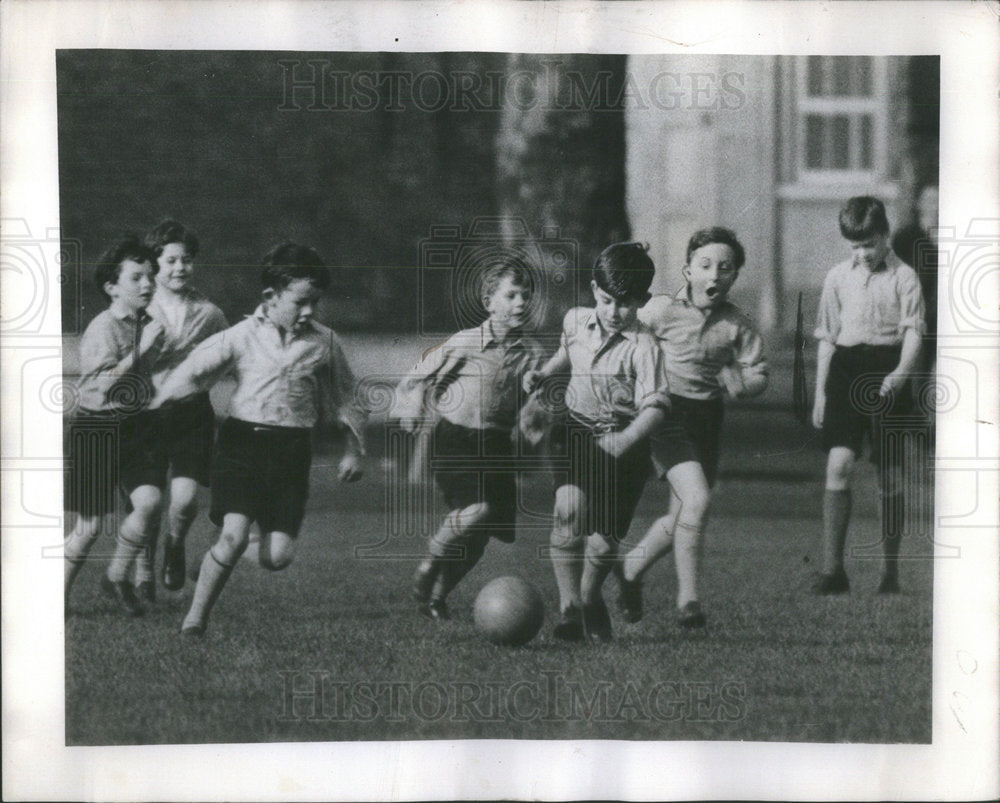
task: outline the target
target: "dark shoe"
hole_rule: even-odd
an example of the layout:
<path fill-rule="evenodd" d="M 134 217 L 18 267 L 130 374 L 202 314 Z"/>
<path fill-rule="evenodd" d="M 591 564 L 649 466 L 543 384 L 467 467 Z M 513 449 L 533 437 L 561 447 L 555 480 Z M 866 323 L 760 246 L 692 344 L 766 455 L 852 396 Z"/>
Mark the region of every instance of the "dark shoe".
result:
<path fill-rule="evenodd" d="M 706 625 L 706 618 L 702 610 L 699 602 L 692 600 L 687 603 L 680 611 L 678 617 L 678 624 L 682 627 L 688 629 L 704 628 Z"/>
<path fill-rule="evenodd" d="M 883 575 L 877 590 L 877 594 L 896 594 L 900 593 L 900 589 L 897 576 Z"/>
<path fill-rule="evenodd" d="M 135 592 L 137 597 L 142 601 L 151 606 L 155 603 L 155 583 L 151 580 L 139 582 L 135 587 Z"/>
<path fill-rule="evenodd" d="M 181 636 L 190 639 L 200 639 L 204 637 L 206 632 L 206 625 L 184 625 L 181 630 Z"/>
<path fill-rule="evenodd" d="M 842 567 L 831 574 L 825 573 L 819 574 L 813 585 L 812 590 L 815 595 L 824 595 L 841 594 L 849 592 L 849 583 L 847 575 Z"/>
<path fill-rule="evenodd" d="M 441 599 L 433 599 L 428 602 L 420 606 L 420 612 L 429 618 L 440 621 L 446 621 L 451 619 L 445 600 Z"/>
<path fill-rule="evenodd" d="M 626 621 L 630 623 L 635 623 L 641 620 L 643 615 L 642 586 L 641 578 L 629 582 L 623 575 L 619 577 L 620 593 L 618 599 L 618 606 Z"/>
<path fill-rule="evenodd" d="M 583 619 L 584 631 L 588 640 L 596 642 L 608 642 L 612 640 L 612 626 L 607 608 L 602 599 L 589 605 L 585 605 L 583 609 Z"/>
<path fill-rule="evenodd" d="M 182 541 L 172 546 L 168 537 L 165 541 L 161 580 L 165 588 L 172 591 L 176 591 L 182 589 L 185 583 L 186 554 L 184 542 Z"/>
<path fill-rule="evenodd" d="M 413 597 L 418 603 L 425 604 L 429 602 L 437 574 L 433 565 L 427 566 L 421 563 L 416 570 L 413 577 Z"/>
<path fill-rule="evenodd" d="M 584 638 L 584 632 L 582 614 L 581 610 L 577 606 L 573 605 L 561 612 L 560 619 L 553 630 L 553 637 L 560 640 L 573 642 L 582 641 Z"/>
<path fill-rule="evenodd" d="M 126 581 L 113 582 L 106 575 L 102 575 L 101 589 L 108 596 L 116 601 L 123 610 L 131 616 L 136 617 L 143 615 L 144 609 L 136 596 L 132 585 Z"/>

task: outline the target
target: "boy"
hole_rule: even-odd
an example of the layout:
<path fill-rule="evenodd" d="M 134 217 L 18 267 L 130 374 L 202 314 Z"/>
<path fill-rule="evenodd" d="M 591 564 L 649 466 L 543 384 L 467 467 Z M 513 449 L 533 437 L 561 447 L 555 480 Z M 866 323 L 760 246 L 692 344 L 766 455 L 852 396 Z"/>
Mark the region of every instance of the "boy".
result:
<path fill-rule="evenodd" d="M 168 523 L 161 577 L 164 586 L 171 591 L 182 589 L 185 579 L 185 557 L 184 540 L 197 512 L 197 485 L 208 486 L 216 417 L 207 392 L 200 392 L 157 411 L 156 420 L 162 445 L 162 485 L 170 471 Z M 147 312 L 163 326 L 166 336 L 163 355 L 152 378 L 154 388 L 162 387 L 171 372 L 181 364 L 199 342 L 228 327 L 222 311 L 190 285 L 199 245 L 197 236 L 177 221 L 167 219 L 146 235 L 145 243 L 152 251 L 158 264 L 156 292 Z M 156 599 L 153 572 L 157 532 L 136 560 L 136 585 L 139 596 L 150 604 Z"/>
<path fill-rule="evenodd" d="M 203 341 L 166 381 L 158 393 L 157 402 L 186 398 L 195 392 L 204 391 L 228 372 L 237 382 L 230 403 L 230 416 L 219 428 L 217 457 L 212 476 L 211 521 L 223 528 L 217 542 L 204 556 L 190 609 L 181 627 L 185 636 L 203 637 L 211 609 L 247 545 L 251 524 L 257 520 L 261 531 L 259 562 L 266 570 L 278 571 L 290 565 L 308 494 L 312 428 L 320 419 L 347 429 L 347 445 L 338 469 L 339 480 L 350 482 L 359 479 L 365 415 L 354 403 L 354 379 L 334 332 L 311 319 L 330 278 L 315 250 L 286 241 L 266 254 L 262 273 L 263 299 L 254 314 L 232 327 Z"/>
<path fill-rule="evenodd" d="M 526 268 L 514 262 L 505 262 L 487 270 L 482 287 L 482 301 L 489 318 L 480 326 L 460 331 L 426 355 L 396 390 L 403 406 L 394 414 L 410 432 L 429 414 L 437 418 L 431 437 L 435 482 L 443 492 L 449 512 L 439 530 L 429 539 L 427 554 L 414 575 L 414 596 L 422 614 L 438 620 L 449 619 L 446 596 L 479 561 L 491 536 L 505 543 L 513 543 L 517 497 L 516 478 L 512 465 L 514 433 L 523 397 L 521 387 L 525 373 L 540 366 L 543 356 L 541 346 L 522 332 L 530 322 L 531 278 Z M 448 468 L 448 461 L 463 463 Z"/>
<path fill-rule="evenodd" d="M 889 421 L 910 415 L 912 404 L 907 378 L 918 364 L 925 323 L 923 298 L 917 274 L 892 253 L 889 243 L 889 226 L 882 202 L 866 195 L 849 199 L 839 213 L 840 231 L 854 255 L 831 270 L 824 281 L 815 334 L 819 342 L 813 424 L 822 431 L 822 445 L 828 452 L 823 509 L 823 569 L 812 588 L 817 595 L 847 593 L 850 584 L 842 560 L 851 510 L 851 479 L 866 435 L 870 441 L 870 459 L 878 467 L 883 557 L 879 594 L 898 593 L 898 557 L 904 517 L 903 466 L 897 448 L 883 449 L 882 439 Z"/>
<path fill-rule="evenodd" d="M 124 576 L 139 552 L 144 549 L 158 525 L 162 500 L 162 483 L 157 470 L 159 442 L 151 425 L 147 407 L 152 395 L 151 374 L 165 342 L 163 327 L 145 312 L 153 296 L 157 266 L 152 253 L 136 237 L 128 236 L 109 249 L 98 261 L 94 281 L 110 302 L 108 309 L 96 316 L 86 329 L 80 341 L 79 407 L 69 426 L 68 479 L 64 508 L 79 515 L 64 545 L 64 599 L 67 604 L 73 582 L 102 528 L 104 516 L 114 510 L 115 484 L 128 496 L 132 508 L 120 526 L 112 559 L 101 585 L 130 616 L 140 616 L 144 609 Z"/>
<path fill-rule="evenodd" d="M 686 284 L 673 296 L 656 296 L 637 315 L 659 340 L 670 387 L 671 410 L 665 428 L 653 438 L 654 461 L 665 471 L 672 490 L 667 514 L 655 522 L 637 545 L 626 555 L 620 567 L 621 596 L 619 601 L 628 621 L 637 622 L 642 616 L 641 577 L 657 559 L 674 547 L 678 586 L 678 624 L 689 629 L 706 626 L 698 592 L 702 540 L 706 523 L 710 489 L 715 484 L 725 393 L 736 399 L 756 396 L 766 388 L 768 375 L 761 338 L 750 320 L 726 299 L 745 261 L 744 248 L 732 231 L 718 226 L 697 231 L 689 240 L 682 274 Z"/>
<path fill-rule="evenodd" d="M 560 620 L 552 633 L 557 639 L 607 641 L 613 637 L 610 620 L 600 589 L 615 560 L 618 543 L 625 537 L 649 471 L 648 437 L 661 425 L 670 402 L 662 355 L 652 335 L 638 328 L 636 310 L 647 302 L 655 268 L 642 243 L 618 243 L 605 248 L 594 264 L 591 285 L 596 307 L 572 309 L 565 315 L 561 346 L 541 370 L 526 375 L 525 390 L 534 391 L 542 381 L 570 370 L 566 393 L 569 472 L 567 484 L 557 488 L 550 554 L 560 596 Z"/>

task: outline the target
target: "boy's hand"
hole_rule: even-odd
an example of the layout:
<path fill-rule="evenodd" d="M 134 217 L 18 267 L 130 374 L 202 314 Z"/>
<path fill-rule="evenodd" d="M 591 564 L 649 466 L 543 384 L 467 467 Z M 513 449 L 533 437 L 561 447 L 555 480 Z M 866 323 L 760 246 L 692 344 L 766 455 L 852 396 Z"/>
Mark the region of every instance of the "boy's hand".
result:
<path fill-rule="evenodd" d="M 718 377 L 720 383 L 732 399 L 740 399 L 745 390 L 745 386 L 739 366 L 736 364 L 731 364 L 723 367 L 720 371 Z"/>
<path fill-rule="evenodd" d="M 610 432 L 601 436 L 596 440 L 596 444 L 604 451 L 613 457 L 618 458 L 622 456 L 632 445 L 628 439 L 624 437 L 622 433 L 618 432 Z"/>
<path fill-rule="evenodd" d="M 815 429 L 822 429 L 824 419 L 825 407 L 825 395 L 822 391 L 817 391 L 812 414 L 812 422 Z"/>
<path fill-rule="evenodd" d="M 533 392 L 544 377 L 542 371 L 530 370 L 525 372 L 522 383 L 524 391 L 529 394 Z"/>
<path fill-rule="evenodd" d="M 880 388 L 879 395 L 884 397 L 897 392 L 902 388 L 906 381 L 906 376 L 898 374 L 894 372 L 890 372 L 883 380 Z"/>
<path fill-rule="evenodd" d="M 412 417 L 404 417 L 398 419 L 400 425 L 403 430 L 409 433 L 416 433 L 420 428 L 422 423 L 421 419 Z"/>
<path fill-rule="evenodd" d="M 356 455 L 348 454 L 341 459 L 338 466 L 338 480 L 342 482 L 353 482 L 361 478 L 363 474 L 360 458 Z"/>

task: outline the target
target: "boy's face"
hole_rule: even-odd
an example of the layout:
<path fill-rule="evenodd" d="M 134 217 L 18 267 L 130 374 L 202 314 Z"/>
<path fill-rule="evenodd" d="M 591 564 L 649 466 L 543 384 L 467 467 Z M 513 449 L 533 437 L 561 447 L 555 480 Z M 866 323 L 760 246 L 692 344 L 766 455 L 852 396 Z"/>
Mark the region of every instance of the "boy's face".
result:
<path fill-rule="evenodd" d="M 609 333 L 615 333 L 627 329 L 635 321 L 638 308 L 649 300 L 648 293 L 644 298 L 638 299 L 630 298 L 618 299 L 603 290 L 592 279 L 591 286 L 596 304 L 595 311 L 599 322 L 604 330 Z"/>
<path fill-rule="evenodd" d="M 708 243 L 695 250 L 692 254 L 687 265 L 682 269 L 682 273 L 689 286 L 691 302 L 700 309 L 712 308 L 723 301 L 738 277 L 739 270 L 736 266 L 734 250 L 726 243 Z"/>
<path fill-rule="evenodd" d="M 855 267 L 862 267 L 870 271 L 875 270 L 884 260 L 889 250 L 889 240 L 886 234 L 877 234 L 861 240 L 848 240 L 853 256 L 853 263 Z"/>
<path fill-rule="evenodd" d="M 168 243 L 157 260 L 159 269 L 157 275 L 157 283 L 164 288 L 174 291 L 180 291 L 186 289 L 193 273 L 193 259 L 187 252 L 182 243 Z"/>
<path fill-rule="evenodd" d="M 293 279 L 284 289 L 278 290 L 271 288 L 266 289 L 263 294 L 266 314 L 269 319 L 282 330 L 298 333 L 305 329 L 312 317 L 320 299 L 321 292 L 310 279 Z"/>
<path fill-rule="evenodd" d="M 531 294 L 529 288 L 516 282 L 512 276 L 503 276 L 493 293 L 484 299 L 485 307 L 489 314 L 492 322 L 505 329 L 517 328 L 523 326 L 527 319 Z"/>
<path fill-rule="evenodd" d="M 104 285 L 105 292 L 111 297 L 112 301 L 122 305 L 130 311 L 138 311 L 146 308 L 152 299 L 155 288 L 155 281 L 152 265 L 148 262 L 137 262 L 127 259 L 122 263 L 117 282 L 113 283 L 109 282 Z"/>

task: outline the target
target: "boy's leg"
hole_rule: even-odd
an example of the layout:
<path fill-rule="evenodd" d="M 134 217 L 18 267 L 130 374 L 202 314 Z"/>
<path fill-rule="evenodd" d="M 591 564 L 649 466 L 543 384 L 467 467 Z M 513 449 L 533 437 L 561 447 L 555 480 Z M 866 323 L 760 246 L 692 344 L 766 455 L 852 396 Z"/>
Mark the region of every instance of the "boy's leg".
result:
<path fill-rule="evenodd" d="M 586 539 L 585 556 L 580 583 L 580 594 L 582 602 L 584 628 L 588 637 L 600 641 L 609 641 L 612 636 L 611 624 L 601 591 L 603 583 L 610 572 L 617 556 L 617 549 L 612 540 L 598 533 L 593 533 Z"/>
<path fill-rule="evenodd" d="M 844 567 L 844 552 L 852 505 L 851 483 L 856 463 L 856 453 L 848 447 L 835 446 L 830 449 L 827 463 L 823 507 L 823 552 L 822 573 L 814 589 L 818 594 L 841 593 L 850 590 Z"/>
<path fill-rule="evenodd" d="M 168 530 L 165 538 L 163 563 L 161 577 L 164 586 L 170 590 L 178 590 L 183 587 L 185 579 L 185 539 L 197 513 L 197 492 L 198 484 L 196 480 L 188 477 L 173 477 L 170 487 L 170 503 L 167 516 Z"/>
<path fill-rule="evenodd" d="M 550 556 L 560 598 L 560 619 L 552 634 L 557 638 L 573 641 L 583 639 L 581 584 L 584 554 L 584 536 L 583 529 L 586 517 L 586 500 L 583 491 L 575 485 L 566 485 L 557 489 L 554 510 L 554 525 L 550 537 Z"/>
<path fill-rule="evenodd" d="M 295 546 L 295 539 L 291 534 L 280 531 L 273 531 L 262 534 L 259 539 L 258 554 L 258 561 L 260 566 L 270 571 L 280 571 L 287 567 L 293 561 Z"/>
<path fill-rule="evenodd" d="M 479 558 L 485 546 L 485 541 L 476 545 L 478 533 L 473 530 L 482 526 L 490 515 L 489 505 L 484 502 L 478 502 L 461 509 L 450 512 L 437 532 L 428 541 L 428 554 L 418 568 L 414 579 L 415 595 L 422 606 L 422 611 L 435 618 L 447 618 L 447 611 L 443 605 L 444 599 L 450 591 Z M 463 567 L 467 561 L 471 561 L 467 568 Z"/>
<path fill-rule="evenodd" d="M 700 615 L 700 597 L 698 587 L 700 577 L 704 530 L 706 525 L 710 494 L 708 484 L 699 462 L 689 461 L 674 466 L 668 474 L 668 479 L 679 498 L 674 538 L 674 549 L 678 586 L 677 606 L 683 612 L 692 610 L 692 621 L 694 625 L 704 624 L 704 618 Z"/>
<path fill-rule="evenodd" d="M 67 600 L 73 583 L 101 531 L 103 520 L 102 515 L 86 515 L 80 514 L 72 530 L 65 540 L 64 545 L 64 599 Z"/>
<path fill-rule="evenodd" d="M 880 474 L 879 491 L 881 520 L 883 559 L 880 584 L 878 588 L 878 593 L 895 593 L 899 592 L 898 575 L 898 560 L 903 531 L 905 510 L 901 467 L 893 466 L 881 469 Z"/>
<path fill-rule="evenodd" d="M 162 506 L 162 490 L 154 485 L 140 485 L 130 492 L 129 497 L 133 509 L 121 524 L 116 542 L 115 550 L 106 574 L 104 584 L 107 591 L 117 598 L 126 611 L 132 615 L 140 615 L 142 611 L 131 585 L 126 579 L 129 569 L 141 551 L 146 547 L 159 523 Z"/>
<path fill-rule="evenodd" d="M 182 625 L 182 633 L 199 636 L 204 634 L 210 612 L 228 579 L 236 563 L 246 548 L 251 520 L 245 515 L 238 513 L 228 513 L 224 515 L 222 531 L 217 542 L 206 554 L 203 560 L 191 606 Z"/>

